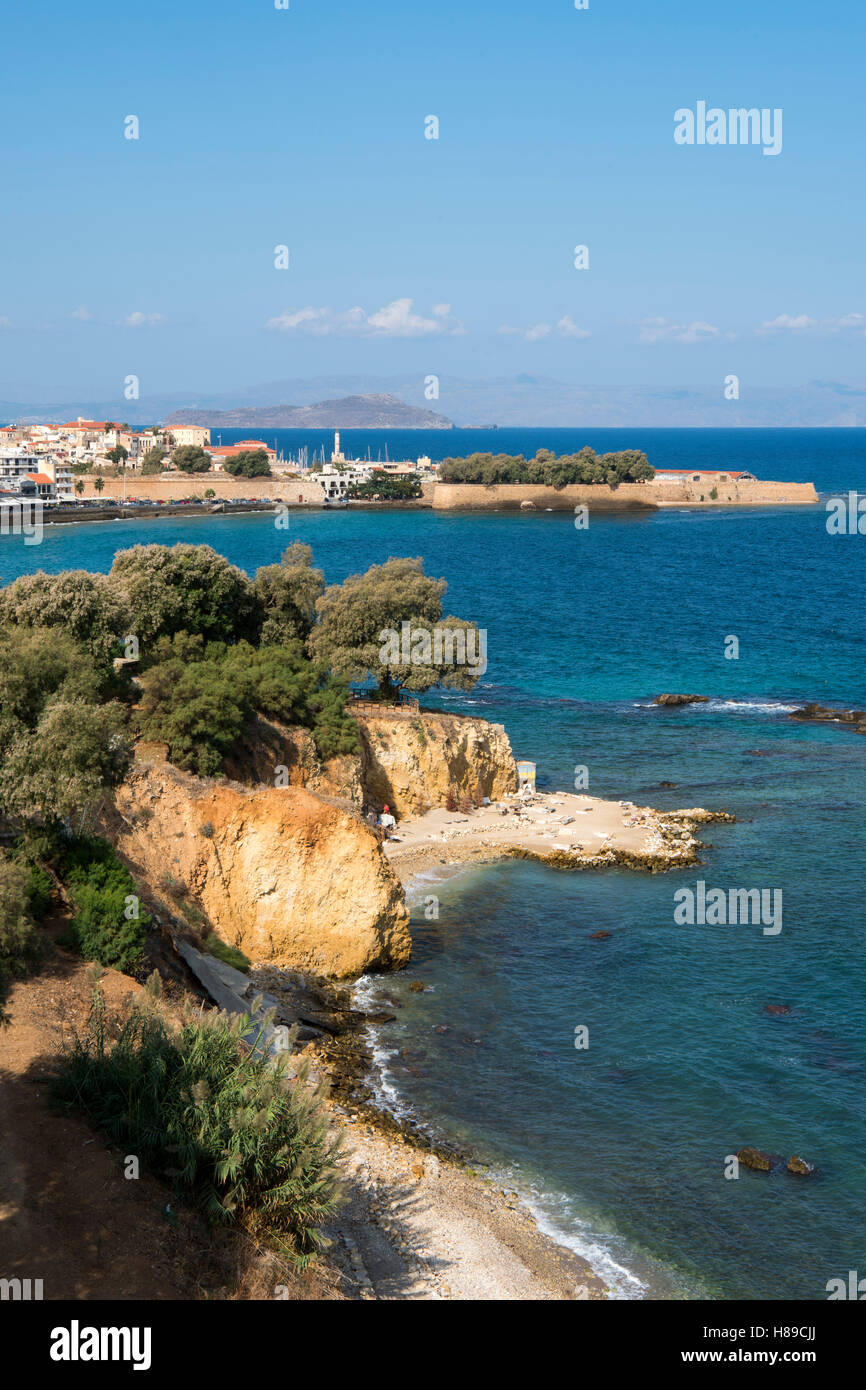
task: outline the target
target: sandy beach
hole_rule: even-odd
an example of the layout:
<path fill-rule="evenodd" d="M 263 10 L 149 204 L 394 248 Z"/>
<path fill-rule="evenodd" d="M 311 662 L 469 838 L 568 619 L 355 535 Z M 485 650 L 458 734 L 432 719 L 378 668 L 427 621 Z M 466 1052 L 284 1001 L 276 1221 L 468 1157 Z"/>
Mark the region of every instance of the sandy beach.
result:
<path fill-rule="evenodd" d="M 662 812 L 627 801 L 608 801 L 580 794 L 559 792 L 510 795 L 495 803 L 465 812 L 432 809 L 423 815 L 403 819 L 384 847 L 385 853 L 403 883 L 432 866 L 524 855 L 567 867 L 594 867 L 619 863 L 652 870 L 696 862 L 700 845 L 693 832 L 698 825 L 728 817 L 699 808 Z"/>
<path fill-rule="evenodd" d="M 331 1247 L 328 1260 L 341 1272 L 344 1294 L 351 1298 L 417 1300 L 599 1300 L 608 1297 L 604 1284 L 585 1261 L 540 1232 L 530 1212 L 510 1193 L 479 1173 L 413 1147 L 406 1139 L 388 1137 L 360 1117 L 352 1117 L 336 1106 L 333 1120 L 345 1131 L 346 1205 L 328 1231 Z"/>

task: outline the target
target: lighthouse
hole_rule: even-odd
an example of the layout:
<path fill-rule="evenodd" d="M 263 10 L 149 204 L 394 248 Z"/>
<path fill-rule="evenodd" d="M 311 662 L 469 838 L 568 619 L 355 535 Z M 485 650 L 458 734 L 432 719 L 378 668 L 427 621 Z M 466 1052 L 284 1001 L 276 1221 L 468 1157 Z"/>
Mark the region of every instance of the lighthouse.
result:
<path fill-rule="evenodd" d="M 341 463 L 345 461 L 341 449 L 340 432 L 335 430 L 334 443 L 334 447 L 331 458 L 331 463 Z"/>

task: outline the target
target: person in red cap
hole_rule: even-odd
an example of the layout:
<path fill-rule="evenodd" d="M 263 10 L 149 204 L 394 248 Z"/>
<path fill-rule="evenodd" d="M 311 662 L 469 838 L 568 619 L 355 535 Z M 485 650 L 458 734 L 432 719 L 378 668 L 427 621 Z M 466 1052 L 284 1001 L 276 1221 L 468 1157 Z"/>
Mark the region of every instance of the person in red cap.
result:
<path fill-rule="evenodd" d="M 390 838 L 391 830 L 395 827 L 396 823 L 394 816 L 390 814 L 389 807 L 386 803 L 379 818 L 379 826 L 383 833 L 385 839 Z"/>

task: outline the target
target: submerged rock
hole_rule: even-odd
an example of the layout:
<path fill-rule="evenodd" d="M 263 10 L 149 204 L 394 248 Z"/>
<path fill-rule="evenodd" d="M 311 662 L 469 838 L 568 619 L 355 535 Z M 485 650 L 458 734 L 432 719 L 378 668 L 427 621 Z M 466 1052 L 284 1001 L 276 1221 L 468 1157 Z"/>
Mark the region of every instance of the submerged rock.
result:
<path fill-rule="evenodd" d="M 783 1016 L 791 1013 L 791 1006 L 780 1004 L 768 1004 L 764 1006 L 763 1013 L 773 1016 Z"/>
<path fill-rule="evenodd" d="M 744 1166 L 757 1171 L 769 1172 L 773 1165 L 772 1157 L 753 1147 L 747 1146 L 740 1149 L 736 1155 L 739 1162 Z"/>
<path fill-rule="evenodd" d="M 589 940 L 599 940 L 610 939 L 611 933 L 607 931 L 601 930 L 589 934 Z"/>
<path fill-rule="evenodd" d="M 794 1155 L 788 1161 L 786 1165 L 787 1171 L 792 1174 L 800 1176 L 808 1176 L 814 1174 L 816 1170 L 814 1165 L 809 1163 L 798 1156 Z"/>

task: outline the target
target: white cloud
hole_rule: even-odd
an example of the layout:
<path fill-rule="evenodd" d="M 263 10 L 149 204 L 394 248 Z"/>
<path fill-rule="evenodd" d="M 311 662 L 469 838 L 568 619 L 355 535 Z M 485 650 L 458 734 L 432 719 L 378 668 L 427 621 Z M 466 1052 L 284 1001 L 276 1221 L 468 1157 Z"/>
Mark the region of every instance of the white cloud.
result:
<path fill-rule="evenodd" d="M 719 328 L 703 321 L 694 321 L 687 324 L 677 323 L 663 317 L 651 317 L 636 321 L 640 329 L 639 342 L 653 344 L 659 342 L 676 342 L 684 344 L 692 344 L 721 338 Z"/>
<path fill-rule="evenodd" d="M 12 321 L 8 317 L 4 315 L 0 315 L 0 328 L 12 328 Z"/>
<path fill-rule="evenodd" d="M 93 316 L 84 306 L 79 306 L 73 311 L 72 316 L 75 319 L 82 321 L 90 321 Z"/>
<path fill-rule="evenodd" d="M 452 316 L 450 304 L 438 304 L 433 307 L 432 317 L 426 317 L 414 312 L 412 298 L 399 298 L 370 314 L 358 305 L 340 314 L 326 307 L 317 308 L 310 306 L 298 309 L 291 309 L 267 321 L 266 328 L 278 331 L 307 333 L 316 336 L 345 336 L 401 338 L 415 338 L 443 334 L 460 334 L 464 332 L 463 326 Z"/>
<path fill-rule="evenodd" d="M 863 331 L 866 326 L 863 315 L 859 313 L 850 313 L 839 318 L 826 320 L 824 322 L 824 326 L 830 327 L 832 331 L 843 331 L 849 329 L 857 331 Z"/>
<path fill-rule="evenodd" d="M 580 328 L 569 315 L 565 315 L 552 325 L 546 322 L 540 322 L 525 328 L 518 328 L 505 324 L 500 327 L 499 333 L 503 335 L 519 335 L 529 342 L 534 342 L 546 339 L 552 336 L 579 339 L 591 337 L 590 331 Z"/>
<path fill-rule="evenodd" d="M 127 316 L 123 321 L 123 325 L 131 327 L 154 326 L 164 322 L 163 316 L 158 313 L 153 313 L 147 314 L 137 311 Z"/>
<path fill-rule="evenodd" d="M 572 320 L 570 316 L 565 315 L 556 323 L 556 329 L 562 336 L 570 338 L 581 339 L 591 336 L 589 330 L 582 329 Z"/>
<path fill-rule="evenodd" d="M 787 332 L 802 332 L 811 330 L 817 327 L 817 321 L 804 314 L 793 316 L 786 314 L 781 314 L 773 320 L 764 322 L 756 331 L 758 334 L 765 335 Z"/>
<path fill-rule="evenodd" d="M 804 314 L 794 316 L 783 314 L 773 320 L 763 323 L 755 332 L 760 335 L 771 335 L 788 332 L 802 333 L 815 331 L 830 334 L 850 331 L 860 334 L 866 333 L 866 321 L 862 314 L 854 312 L 839 317 L 816 320 Z"/>

